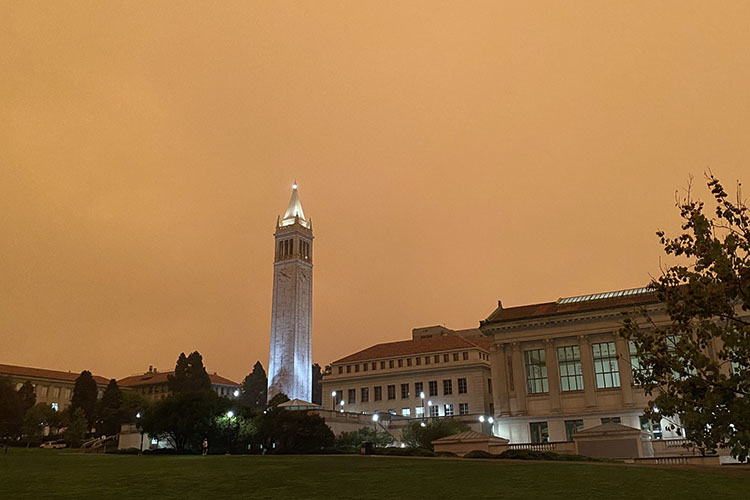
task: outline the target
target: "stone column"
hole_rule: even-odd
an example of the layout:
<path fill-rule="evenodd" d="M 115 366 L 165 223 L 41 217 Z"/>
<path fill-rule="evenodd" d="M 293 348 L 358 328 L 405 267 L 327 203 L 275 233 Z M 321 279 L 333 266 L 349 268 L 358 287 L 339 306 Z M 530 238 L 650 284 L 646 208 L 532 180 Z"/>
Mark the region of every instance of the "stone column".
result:
<path fill-rule="evenodd" d="M 594 365 L 590 341 L 586 335 L 578 336 L 584 383 L 584 403 L 587 408 L 592 408 L 596 407 L 596 385 Z"/>
<path fill-rule="evenodd" d="M 622 399 L 622 403 L 624 407 L 634 407 L 633 388 L 633 382 L 629 351 L 627 341 L 618 334 L 615 334 L 615 342 L 618 359 L 618 367 L 620 380 Z"/>
<path fill-rule="evenodd" d="M 514 342 L 512 346 L 513 375 L 514 379 L 515 394 L 517 410 L 518 415 L 527 415 L 526 395 L 525 370 L 520 343 Z"/>
<path fill-rule="evenodd" d="M 561 413 L 559 369 L 556 350 L 553 339 L 545 339 L 545 353 L 548 381 L 550 408 L 551 412 L 556 413 Z"/>
<path fill-rule="evenodd" d="M 492 371 L 492 377 L 494 385 L 494 393 L 493 398 L 496 413 L 500 416 L 510 416 L 509 385 L 506 354 L 507 344 L 498 344 L 492 346 L 492 361 L 491 365 Z"/>

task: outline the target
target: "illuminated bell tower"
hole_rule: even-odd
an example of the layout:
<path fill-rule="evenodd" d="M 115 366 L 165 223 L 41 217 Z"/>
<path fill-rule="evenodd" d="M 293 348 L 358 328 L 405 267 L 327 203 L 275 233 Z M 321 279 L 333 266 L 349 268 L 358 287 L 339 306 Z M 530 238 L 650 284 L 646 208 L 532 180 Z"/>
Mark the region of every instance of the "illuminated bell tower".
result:
<path fill-rule="evenodd" d="M 279 393 L 284 393 L 291 399 L 297 398 L 308 402 L 312 400 L 311 343 L 312 296 L 312 223 L 310 219 L 306 219 L 299 199 L 297 185 L 295 181 L 289 205 L 283 218 L 277 218 L 275 237 L 275 253 L 268 384 L 268 399 Z"/>

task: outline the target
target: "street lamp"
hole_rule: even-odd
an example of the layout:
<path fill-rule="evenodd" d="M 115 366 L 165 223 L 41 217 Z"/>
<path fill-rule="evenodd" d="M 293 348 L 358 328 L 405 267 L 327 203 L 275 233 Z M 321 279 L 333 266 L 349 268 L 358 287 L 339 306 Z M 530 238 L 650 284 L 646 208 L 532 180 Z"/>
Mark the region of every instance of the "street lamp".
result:
<path fill-rule="evenodd" d="M 335 413 L 336 398 L 337 392 L 337 391 L 333 390 L 331 394 L 332 398 L 332 408 Z"/>
<path fill-rule="evenodd" d="M 142 453 L 143 441 L 144 433 L 142 427 L 140 429 L 140 436 L 141 434 L 140 442 L 139 453 Z M 141 412 L 137 412 L 136 417 L 137 419 L 141 419 L 142 415 Z"/>
<path fill-rule="evenodd" d="M 237 389 L 235 389 L 233 393 L 233 396 L 236 398 L 238 398 L 240 394 L 240 391 Z"/>
<path fill-rule="evenodd" d="M 430 407 L 433 406 L 433 402 L 430 400 L 427 401 L 427 406 L 426 410 L 429 410 Z"/>
<path fill-rule="evenodd" d="M 344 408 L 345 402 L 346 401 L 342 400 L 341 399 L 340 404 L 341 409 L 340 410 L 342 414 L 344 412 Z"/>
<path fill-rule="evenodd" d="M 377 434 L 377 423 L 379 419 L 379 415 L 376 413 L 372 415 L 373 427 L 375 434 Z"/>
<path fill-rule="evenodd" d="M 231 420 L 234 416 L 234 412 L 232 410 L 228 410 L 226 414 L 228 421 L 227 425 L 228 439 L 228 447 L 226 453 L 226 454 L 230 454 L 231 444 L 232 446 L 231 425 Z"/>
<path fill-rule="evenodd" d="M 425 403 L 425 395 L 424 391 L 421 391 L 419 395 L 422 401 L 423 417 L 422 415 L 423 422 L 424 424 L 425 416 L 425 410 L 426 412 Z"/>

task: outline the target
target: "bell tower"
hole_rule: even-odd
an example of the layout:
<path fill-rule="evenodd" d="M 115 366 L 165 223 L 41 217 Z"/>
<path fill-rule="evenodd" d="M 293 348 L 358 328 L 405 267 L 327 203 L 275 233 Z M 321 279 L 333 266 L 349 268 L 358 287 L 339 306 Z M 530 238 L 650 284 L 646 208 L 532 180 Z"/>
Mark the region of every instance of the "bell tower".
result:
<path fill-rule="evenodd" d="M 268 384 L 268 399 L 279 393 L 285 393 L 291 400 L 296 398 L 310 402 L 312 397 L 311 323 L 312 317 L 312 244 L 313 240 L 312 221 L 306 218 L 299 200 L 298 187 L 295 181 L 289 205 L 283 217 L 277 217 L 275 236 L 275 253 Z"/>

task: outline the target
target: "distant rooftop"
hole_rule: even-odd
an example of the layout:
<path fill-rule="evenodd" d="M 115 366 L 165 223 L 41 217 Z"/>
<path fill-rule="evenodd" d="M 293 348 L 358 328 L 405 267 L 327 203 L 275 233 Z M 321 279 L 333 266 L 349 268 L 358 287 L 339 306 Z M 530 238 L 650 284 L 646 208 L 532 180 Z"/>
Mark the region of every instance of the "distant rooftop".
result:
<path fill-rule="evenodd" d="M 141 375 L 137 375 L 126 377 L 117 381 L 119 386 L 124 387 L 131 387 L 156 384 L 167 383 L 169 375 L 174 375 L 174 371 L 164 372 L 150 371 Z M 207 373 L 210 379 L 212 384 L 232 386 L 236 386 L 239 387 L 239 384 L 215 373 Z"/>
<path fill-rule="evenodd" d="M 332 363 L 342 363 L 412 355 L 460 349 L 477 349 L 488 350 L 488 340 L 477 338 L 468 339 L 452 334 L 446 334 L 440 336 L 421 338 L 410 340 L 377 344 L 348 356 L 335 361 Z"/>
<path fill-rule="evenodd" d="M 0 364 L 0 376 L 7 375 L 18 377 L 40 378 L 73 382 L 77 379 L 80 373 L 37 368 L 3 364 Z M 107 385 L 110 379 L 96 375 L 92 375 L 98 385 Z"/>

